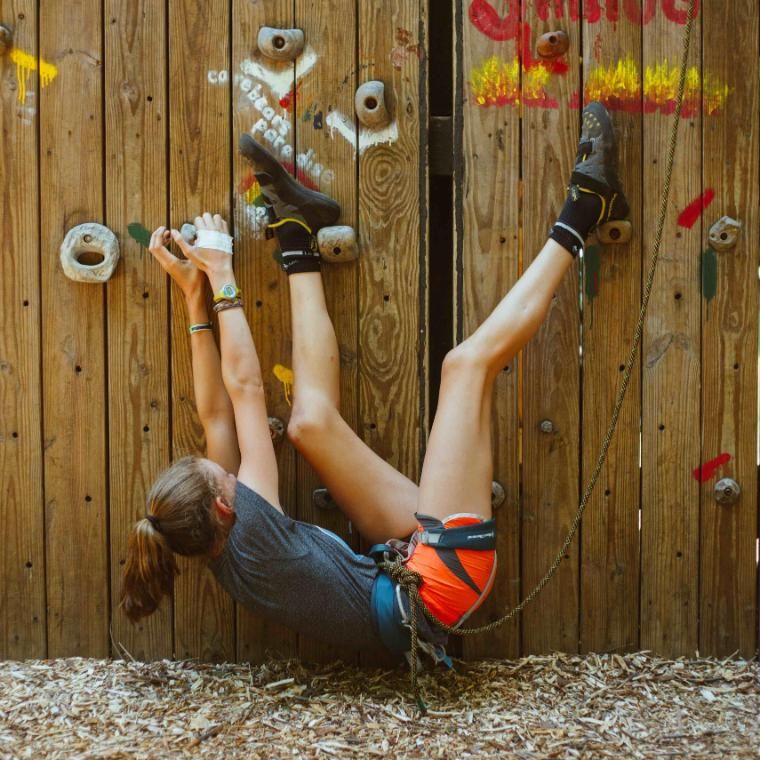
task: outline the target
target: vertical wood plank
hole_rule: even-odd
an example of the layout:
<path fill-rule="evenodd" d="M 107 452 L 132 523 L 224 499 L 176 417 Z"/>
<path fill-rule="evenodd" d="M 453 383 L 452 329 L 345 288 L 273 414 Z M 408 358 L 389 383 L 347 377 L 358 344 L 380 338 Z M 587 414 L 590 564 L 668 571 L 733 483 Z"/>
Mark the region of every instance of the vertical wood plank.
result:
<path fill-rule="evenodd" d="M 418 479 L 421 464 L 420 447 L 427 416 L 426 315 L 426 220 L 425 216 L 426 170 L 424 134 L 427 116 L 424 84 L 425 8 L 415 0 L 359 0 L 359 85 L 370 80 L 384 81 L 386 99 L 398 136 L 359 151 L 359 231 L 361 250 L 359 285 L 360 290 L 359 361 L 360 433 L 376 452 L 409 477 Z M 398 33 L 419 52 L 406 58 L 398 69 L 393 65 L 390 53 Z"/>
<path fill-rule="evenodd" d="M 102 22 L 100 1 L 84 0 L 76 4 L 50 3 L 40 7 L 40 56 L 58 67 L 56 81 L 40 92 L 42 276 L 43 396 L 48 622 L 48 655 L 52 657 L 77 655 L 100 657 L 108 655 L 108 554 L 106 542 L 107 484 L 105 365 L 105 287 L 72 282 L 62 272 L 58 250 L 68 229 L 81 223 L 103 221 Z"/>
<path fill-rule="evenodd" d="M 248 187 L 252 177 L 250 167 L 236 149 L 240 133 L 249 132 L 270 150 L 274 150 L 284 163 L 295 164 L 292 106 L 293 64 L 272 64 L 260 55 L 256 43 L 259 27 L 266 26 L 289 28 L 293 26 L 293 0 L 275 0 L 265 3 L 251 3 L 246 0 L 233 0 L 232 57 L 234 168 L 235 261 L 236 275 L 244 294 L 245 307 L 262 368 L 269 414 L 277 417 L 287 424 L 290 408 L 282 385 L 272 373 L 276 364 L 291 367 L 291 335 L 287 278 L 272 257 L 275 243 L 263 240 L 263 223 L 255 220 L 259 209 L 255 192 Z M 288 657 L 297 655 L 298 638 L 295 633 L 265 620 L 238 606 L 238 656 L 241 660 L 259 662 L 271 655 Z M 278 460 L 280 495 L 286 513 L 296 517 L 296 469 L 294 448 L 282 439 L 276 446 Z"/>
<path fill-rule="evenodd" d="M 585 100 L 601 100 L 611 112 L 618 143 L 619 174 L 631 208 L 634 236 L 627 245 L 603 247 L 591 239 L 584 253 L 582 361 L 582 440 L 583 450 L 582 489 L 586 485 L 595 467 L 612 412 L 639 314 L 642 251 L 641 182 L 642 114 L 621 109 L 622 83 L 604 75 L 629 62 L 641 76 L 641 26 L 625 15 L 613 22 L 606 17 L 583 23 L 583 71 Z M 581 532 L 581 646 L 583 651 L 631 650 L 637 648 L 639 612 L 639 514 L 640 494 L 639 445 L 640 407 L 640 363 L 637 359 L 606 463 L 584 514 Z"/>
<path fill-rule="evenodd" d="M 699 649 L 701 654 L 724 657 L 736 651 L 749 658 L 755 653 L 755 529 L 757 522 L 757 487 L 756 483 L 758 302 L 756 241 L 758 236 L 758 28 L 760 16 L 757 3 L 745 0 L 731 4 L 730 12 L 714 3 L 703 4 L 703 98 L 706 107 L 712 107 L 713 87 L 719 82 L 728 88 L 727 100 L 717 113 L 703 117 L 703 186 L 715 190 L 715 201 L 703 217 L 702 230 L 702 462 L 726 452 L 732 459 L 701 483 Z M 712 223 L 725 214 L 743 222 L 737 247 L 724 252 L 713 252 L 707 237 Z M 742 487 L 741 499 L 734 505 L 717 504 L 712 493 L 716 480 L 726 477 L 734 478 Z"/>
<path fill-rule="evenodd" d="M 701 194 L 701 115 L 696 111 L 681 121 L 662 247 L 642 343 L 642 425 L 641 646 L 668 657 L 693 654 L 697 646 L 699 517 L 699 486 L 691 471 L 700 464 L 700 294 L 699 284 L 700 224 L 687 228 L 676 225 L 679 212 Z M 643 250 L 651 252 L 659 213 L 672 117 L 659 111 L 647 116 L 644 124 L 643 185 L 647 190 L 643 205 Z M 643 28 L 643 62 L 646 69 L 666 62 L 679 66 L 684 27 L 658 13 Z M 698 67 L 701 54 L 701 15 L 695 21 L 688 65 Z"/>
<path fill-rule="evenodd" d="M 7 59 L 0 69 L 0 132 L 4 137 L 0 160 L 0 174 L 3 178 L 2 209 L 4 249 L 0 262 L 0 321 L 4 327 L 0 332 L 0 481 L 4 484 L 4 497 L 0 502 L 0 541 L 3 547 L 0 563 L 0 658 L 21 659 L 46 656 L 45 567 L 42 468 L 40 369 L 40 272 L 39 243 L 37 106 L 39 85 L 37 73 L 25 80 L 27 91 L 22 104 L 14 65 Z M 5 24 L 14 23 L 14 46 L 37 58 L 37 6 L 32 0 L 0 1 L 0 18 Z"/>
<path fill-rule="evenodd" d="M 564 539 L 578 504 L 578 476 L 580 463 L 579 374 L 579 300 L 577 270 L 573 267 L 557 292 L 544 325 L 524 351 L 523 417 L 522 586 L 523 595 L 531 590 L 548 569 Z M 565 198 L 568 177 L 574 162 L 579 132 L 579 113 L 567 106 L 579 86 L 578 68 L 572 67 L 565 75 L 553 77 L 546 86 L 547 98 L 556 100 L 556 108 L 536 97 L 529 78 L 523 75 L 523 144 L 522 148 L 524 265 L 528 266 L 545 243 L 550 226 L 558 215 Z M 546 652 L 552 650 L 575 652 L 578 647 L 578 608 L 579 602 L 578 541 L 573 543 L 556 576 L 542 592 L 539 600 L 525 609 L 522 618 L 522 653 Z M 555 28 L 556 19 L 542 20 L 534 3 L 524 3 L 522 21 L 530 27 L 529 45 L 533 46 L 538 36 Z M 579 50 L 579 21 L 565 18 L 558 24 L 568 33 L 571 53 Z M 553 432 L 542 432 L 541 423 L 546 419 L 552 422 Z M 523 49 L 523 62 L 533 50 Z"/>
<path fill-rule="evenodd" d="M 170 134 L 170 158 L 171 222 L 175 229 L 206 209 L 230 217 L 230 86 L 214 87 L 208 85 L 208 70 L 227 70 L 230 50 L 230 6 L 228 0 L 199 3 L 194 0 L 169 0 Z M 198 657 L 204 660 L 229 661 L 235 658 L 235 619 L 233 603 L 201 561 L 193 560 L 180 562 L 181 573 L 175 585 L 175 652 L 178 657 Z M 205 454 L 202 430 L 194 406 L 190 347 L 187 332 L 187 312 L 181 296 L 173 292 L 171 312 L 171 354 L 173 459 L 188 454 Z"/>
<path fill-rule="evenodd" d="M 121 254 L 120 264 L 108 284 L 108 317 L 110 480 L 111 591 L 113 638 L 135 658 L 142 660 L 171 656 L 173 649 L 172 603 L 167 599 L 155 614 L 133 626 L 118 606 L 128 535 L 134 522 L 145 514 L 145 494 L 160 471 L 170 463 L 168 382 L 169 332 L 167 301 L 167 277 L 148 251 L 128 233 L 128 225 L 140 224 L 149 231 L 168 221 L 167 188 L 166 18 L 164 5 L 142 1 L 128 4 L 107 0 L 105 7 L 106 113 L 106 151 L 107 221 L 120 238 Z"/>
<path fill-rule="evenodd" d="M 356 227 L 357 187 L 357 146 L 338 131 L 330 128 L 324 121 L 332 114 L 340 114 L 347 119 L 355 135 L 353 112 L 356 83 L 356 5 L 345 0 L 295 0 L 295 25 L 304 30 L 307 42 L 315 51 L 319 59 L 313 70 L 304 76 L 297 90 L 295 116 L 295 142 L 299 156 L 308 157 L 311 163 L 305 170 L 311 182 L 340 203 L 342 212 L 338 223 Z M 334 324 L 338 342 L 341 370 L 341 414 L 355 430 L 358 420 L 358 364 L 358 263 L 348 262 L 341 264 L 327 264 L 322 267 L 328 309 Z M 300 520 L 320 524 L 358 547 L 358 536 L 351 534 L 351 526 L 339 510 L 326 511 L 315 508 L 312 495 L 319 483 L 315 474 L 302 457 L 298 457 L 298 516 Z M 299 654 L 304 661 L 329 661 L 337 658 L 348 659 L 350 655 L 330 646 L 300 637 Z"/>
<path fill-rule="evenodd" d="M 487 105 L 478 102 L 474 73 L 490 58 L 506 63 L 517 57 L 516 41 L 494 41 L 473 26 L 464 13 L 464 0 L 455 3 L 455 44 L 457 83 L 455 92 L 454 129 L 461 157 L 455 164 L 456 251 L 455 282 L 457 343 L 471 334 L 500 301 L 519 276 L 519 244 L 520 128 L 519 111 L 511 105 Z M 472 621 L 473 625 L 486 624 L 519 602 L 520 581 L 518 380 L 519 362 L 517 356 L 497 379 L 494 394 L 493 440 L 494 444 L 494 477 L 505 490 L 506 500 L 495 512 L 498 528 L 498 573 L 491 595 Z M 493 632 L 463 639 L 463 649 L 467 657 L 517 657 L 519 653 L 519 626 L 508 622 Z"/>

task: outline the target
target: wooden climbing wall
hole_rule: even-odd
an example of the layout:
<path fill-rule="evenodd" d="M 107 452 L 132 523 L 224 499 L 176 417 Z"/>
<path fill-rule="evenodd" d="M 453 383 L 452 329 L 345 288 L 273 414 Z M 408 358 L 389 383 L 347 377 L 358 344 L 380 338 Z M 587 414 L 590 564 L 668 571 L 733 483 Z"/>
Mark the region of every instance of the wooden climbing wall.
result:
<path fill-rule="evenodd" d="M 143 513 L 145 495 L 156 475 L 174 458 L 205 449 L 194 400 L 184 304 L 145 249 L 146 231 L 168 221 L 175 227 L 206 208 L 221 212 L 234 223 L 237 273 L 264 372 L 270 415 L 289 418 L 290 308 L 286 282 L 263 235 L 262 208 L 248 167 L 236 152 L 238 135 L 247 131 L 270 147 L 299 179 L 336 197 L 361 243 L 360 261 L 325 268 L 326 289 L 340 347 L 343 415 L 376 451 L 411 477 L 419 475 L 429 423 L 429 339 L 447 320 L 428 311 L 428 290 L 444 267 L 455 272 L 450 301 L 457 343 L 476 328 L 538 252 L 563 200 L 584 101 L 601 98 L 613 113 L 635 235 L 627 246 L 590 245 L 559 289 L 539 335 L 498 378 L 494 418 L 495 476 L 506 496 L 498 510 L 500 571 L 493 594 L 476 621 L 492 620 L 527 594 L 554 560 L 598 456 L 635 328 L 655 233 L 688 0 L 445 0 L 434 11 L 453 13 L 454 101 L 450 116 L 435 114 L 440 133 L 453 133 L 454 248 L 427 254 L 427 228 L 441 217 L 428 201 L 428 80 L 434 88 L 445 68 L 431 72 L 427 3 L 418 0 L 234 0 L 147 2 L 0 0 L 0 22 L 13 30 L 13 47 L 0 58 L 3 254 L 0 258 L 0 474 L 6 490 L 0 505 L 0 658 L 119 655 L 256 661 L 274 655 L 330 660 L 338 652 L 273 625 L 235 605 L 200 564 L 184 560 L 173 598 L 136 627 L 117 608 L 128 527 Z M 553 581 L 517 622 L 463 644 L 466 657 L 512 657 L 532 652 L 653 650 L 666 655 L 753 653 L 757 646 L 758 448 L 758 76 L 760 12 L 752 0 L 702 4 L 696 20 L 661 256 L 637 362 L 612 446 L 579 532 Z M 66 230 L 84 221 L 104 222 L 119 238 L 122 259 L 107 285 L 80 285 L 64 277 L 57 253 Z M 311 496 L 319 481 L 285 440 L 277 444 L 282 500 L 291 515 L 331 528 L 359 550 L 360 539 L 338 512 L 317 509 Z M 370 78 L 384 81 L 393 124 L 381 133 L 359 129 L 354 116 L 354 90 Z M 262 25 L 303 28 L 307 45 L 295 64 L 274 64 L 257 50 L 257 31 Z M 710 226 L 724 214 L 743 224 L 735 247 L 720 251 L 709 239 Z M 569 52 L 550 62 L 537 56 L 538 36 L 559 30 L 568 34 Z M 742 494 L 734 504 L 716 503 L 713 487 L 723 477 L 737 481 Z"/>
<path fill-rule="evenodd" d="M 234 605 L 199 562 L 183 561 L 174 594 L 153 616 L 133 627 L 117 607 L 129 526 L 144 513 L 145 494 L 158 473 L 176 457 L 205 450 L 195 406 L 185 304 L 145 248 L 147 231 L 167 222 L 176 227 L 208 208 L 234 221 L 235 266 L 264 371 L 270 413 L 287 423 L 290 412 L 290 309 L 286 280 L 273 258 L 274 243 L 264 239 L 261 202 L 248 167 L 237 152 L 238 135 L 251 131 L 304 183 L 329 193 L 342 204 L 341 222 L 356 228 L 363 252 L 361 260 L 326 268 L 325 281 L 340 346 L 343 415 L 366 441 L 411 478 L 419 476 L 427 413 L 426 311 L 425 6 L 418 0 L 292 0 L 137 3 L 1 1 L 0 22 L 13 30 L 13 47 L 0 61 L 4 150 L 0 151 L 5 231 L 1 271 L 3 323 L 0 335 L 0 470 L 8 496 L 0 504 L 0 657 L 20 658 L 72 655 L 261 660 L 270 654 L 332 660 L 338 652 L 273 625 Z M 68 228 L 87 220 L 106 223 L 118 236 L 122 258 L 107 285 L 73 283 L 63 275 L 57 251 Z M 277 444 L 283 502 L 291 515 L 330 527 L 359 549 L 359 538 L 338 512 L 316 510 L 311 496 L 319 481 L 286 441 Z M 362 81 L 382 79 L 393 122 L 384 132 L 358 130 L 353 95 Z M 260 26 L 303 28 L 308 43 L 296 63 L 276 64 L 260 55 L 256 41 Z"/>
<path fill-rule="evenodd" d="M 578 533 L 556 576 L 517 622 L 465 645 L 470 655 L 650 649 L 665 655 L 752 655 L 757 645 L 757 505 L 758 201 L 757 84 L 759 13 L 755 2 L 703 3 L 694 22 L 686 90 L 660 258 L 642 342 L 610 452 Z M 598 458 L 633 337 L 660 208 L 688 0 L 651 0 L 647 2 L 549 0 L 460 0 L 455 5 L 457 95 L 454 108 L 454 140 L 461 161 L 455 172 L 457 242 L 455 303 L 458 341 L 469 334 L 537 253 L 562 204 L 579 134 L 580 108 L 590 100 L 602 100 L 612 112 L 619 141 L 620 174 L 632 208 L 633 238 L 628 245 L 603 246 L 593 239 L 555 296 L 545 325 L 498 382 L 495 475 L 507 496 L 498 511 L 503 577 L 479 620 L 486 623 L 531 591 L 556 556 Z M 726 214 L 743 224 L 736 247 L 720 252 L 707 240 L 711 225 Z M 536 54 L 541 34 L 566 32 L 570 45 L 566 54 L 546 61 Z M 716 503 L 714 487 L 721 478 L 734 478 L 742 490 L 734 504 Z"/>

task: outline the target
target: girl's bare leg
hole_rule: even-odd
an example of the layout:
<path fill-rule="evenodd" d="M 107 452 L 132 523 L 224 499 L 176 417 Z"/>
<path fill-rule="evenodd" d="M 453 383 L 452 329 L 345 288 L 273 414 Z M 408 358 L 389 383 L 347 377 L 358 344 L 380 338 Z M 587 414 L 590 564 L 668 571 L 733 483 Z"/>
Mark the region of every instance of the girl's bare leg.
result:
<path fill-rule="evenodd" d="M 492 390 L 497 375 L 537 331 L 547 315 L 553 295 L 573 261 L 569 252 L 553 240 L 548 240 L 545 246 L 509 292 L 473 334 L 450 352 L 444 360 L 438 407 L 430 437 L 420 482 L 418 512 L 442 518 L 458 512 L 473 512 L 487 518 L 491 516 L 491 485 L 493 477 L 491 426 Z"/>
<path fill-rule="evenodd" d="M 339 353 L 334 329 L 327 310 L 321 274 L 317 271 L 289 275 L 293 339 L 294 403 L 288 430 L 289 438 L 313 468 L 338 505 L 365 538 L 372 542 L 382 542 L 392 537 L 406 537 L 415 529 L 418 487 L 381 458 L 362 441 L 342 417 L 339 411 Z"/>

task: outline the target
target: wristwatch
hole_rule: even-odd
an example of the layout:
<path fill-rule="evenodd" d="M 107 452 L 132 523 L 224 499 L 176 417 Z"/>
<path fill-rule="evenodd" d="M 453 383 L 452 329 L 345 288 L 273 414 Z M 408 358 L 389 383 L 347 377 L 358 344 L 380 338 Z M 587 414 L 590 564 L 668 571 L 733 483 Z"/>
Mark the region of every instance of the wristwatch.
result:
<path fill-rule="evenodd" d="M 242 291 L 232 283 L 224 283 L 214 297 L 214 302 L 217 303 L 223 301 L 231 301 L 240 297 Z"/>

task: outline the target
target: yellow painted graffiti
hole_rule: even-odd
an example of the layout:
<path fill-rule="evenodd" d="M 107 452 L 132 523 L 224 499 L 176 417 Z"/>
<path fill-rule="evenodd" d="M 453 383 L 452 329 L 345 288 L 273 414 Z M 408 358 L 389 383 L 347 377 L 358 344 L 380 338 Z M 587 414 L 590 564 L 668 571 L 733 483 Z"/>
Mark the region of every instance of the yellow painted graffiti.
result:
<path fill-rule="evenodd" d="M 34 71 L 39 70 L 40 87 L 43 88 L 50 84 L 58 73 L 58 69 L 55 65 L 40 58 L 39 60 L 31 54 L 19 49 L 15 48 L 10 51 L 10 59 L 16 66 L 17 94 L 18 101 L 22 104 L 26 103 L 27 88 L 26 86 L 28 77 Z"/>
<path fill-rule="evenodd" d="M 259 183 L 254 180 L 253 185 L 245 191 L 244 198 L 247 204 L 252 204 L 258 198 L 261 193 L 261 189 Z"/>
<path fill-rule="evenodd" d="M 292 404 L 292 395 L 294 380 L 294 374 L 291 369 L 280 364 L 276 364 L 273 368 L 273 373 L 278 380 L 282 383 L 286 402 L 287 402 L 290 407 Z"/>

